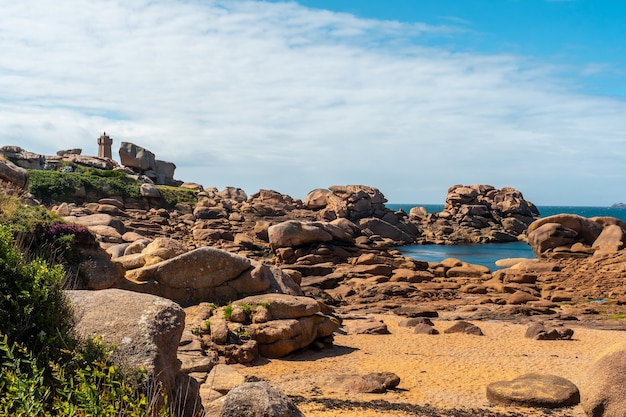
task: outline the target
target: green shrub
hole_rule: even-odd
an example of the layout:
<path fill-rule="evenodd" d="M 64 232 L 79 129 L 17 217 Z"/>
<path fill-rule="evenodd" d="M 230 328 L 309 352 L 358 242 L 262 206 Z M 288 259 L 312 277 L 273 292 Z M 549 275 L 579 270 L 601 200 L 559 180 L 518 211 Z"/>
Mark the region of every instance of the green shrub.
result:
<path fill-rule="evenodd" d="M 230 302 L 229 304 L 225 306 L 223 311 L 224 315 L 224 318 L 229 321 L 232 319 L 233 306 Z"/>
<path fill-rule="evenodd" d="M 17 343 L 26 346 L 39 358 L 45 361 L 55 359 L 62 348 L 72 345 L 72 340 L 68 336 L 73 325 L 70 307 L 61 290 L 61 284 L 65 276 L 64 268 L 59 265 L 52 266 L 39 259 L 26 262 L 23 255 L 16 247 L 11 230 L 4 225 L 0 225 L 0 295 L 0 334 L 6 335 L 10 344 Z"/>
<path fill-rule="evenodd" d="M 165 208 L 173 208 L 177 203 L 187 204 L 193 206 L 197 203 L 197 192 L 194 190 L 186 188 L 168 186 L 162 185 L 158 185 L 157 188 L 161 196 L 161 204 Z"/>
<path fill-rule="evenodd" d="M 100 198 L 114 196 L 121 196 L 125 198 L 141 198 L 140 191 L 141 182 L 127 177 L 116 171 L 105 171 L 99 170 L 67 173 L 54 171 L 40 170 L 30 170 L 29 191 L 38 199 L 47 204 L 59 201 L 77 201 L 76 191 L 83 187 L 87 193 L 87 197 L 95 200 Z"/>
<path fill-rule="evenodd" d="M 3 365 L 0 371 L 0 415 L 45 416 L 139 416 L 165 416 L 169 414 L 165 408 L 151 412 L 158 402 L 155 398 L 149 398 L 138 389 L 139 379 L 131 378 L 112 365 L 109 360 L 111 351 L 96 341 L 91 340 L 76 350 L 63 362 L 50 362 L 47 367 L 53 377 L 46 378 L 46 372 L 29 350 L 17 344 L 9 345 L 5 335 L 0 340 L 0 360 Z"/>

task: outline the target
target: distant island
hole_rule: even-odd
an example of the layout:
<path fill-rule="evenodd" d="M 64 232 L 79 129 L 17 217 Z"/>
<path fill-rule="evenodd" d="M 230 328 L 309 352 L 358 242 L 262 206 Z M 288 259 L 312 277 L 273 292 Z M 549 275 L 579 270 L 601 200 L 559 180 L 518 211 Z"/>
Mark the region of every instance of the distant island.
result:
<path fill-rule="evenodd" d="M 615 203 L 610 207 L 613 208 L 626 208 L 626 203 L 620 202 L 619 203 Z"/>

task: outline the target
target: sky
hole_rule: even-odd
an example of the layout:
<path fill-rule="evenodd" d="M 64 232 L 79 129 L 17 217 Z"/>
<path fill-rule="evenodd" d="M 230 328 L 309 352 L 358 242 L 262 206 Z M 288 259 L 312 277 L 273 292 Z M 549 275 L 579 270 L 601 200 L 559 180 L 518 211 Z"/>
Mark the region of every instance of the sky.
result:
<path fill-rule="evenodd" d="M 443 204 L 449 187 L 456 184 L 489 184 L 498 188 L 512 186 L 535 204 L 603 206 L 626 200 L 626 3 L 622 0 L 271 0 L 65 0 L 57 2 L 38 0 L 0 1 L 0 145 L 17 145 L 31 152 L 52 155 L 61 149 L 81 148 L 86 155 L 97 155 L 97 139 L 105 130 L 113 139 L 114 160 L 121 142 L 132 142 L 153 152 L 156 158 L 176 163 L 175 178 L 209 187 L 241 187 L 250 195 L 261 189 L 272 189 L 302 200 L 310 190 L 337 185 L 362 184 L 379 188 L 391 203 Z"/>

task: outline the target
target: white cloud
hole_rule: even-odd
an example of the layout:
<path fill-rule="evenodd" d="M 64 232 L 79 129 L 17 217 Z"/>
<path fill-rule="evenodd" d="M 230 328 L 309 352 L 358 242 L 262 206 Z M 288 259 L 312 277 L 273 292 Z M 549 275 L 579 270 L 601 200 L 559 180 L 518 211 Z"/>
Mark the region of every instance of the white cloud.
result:
<path fill-rule="evenodd" d="M 85 153 L 96 153 L 96 139 L 104 129 L 117 141 L 131 141 L 154 151 L 158 158 L 177 163 L 177 178 L 199 182 L 207 186 L 241 186 L 250 194 L 267 187 L 301 198 L 313 188 L 358 182 L 379 187 L 392 202 L 442 202 L 448 186 L 458 183 L 483 183 L 517 187 L 530 199 L 543 204 L 558 203 L 605 204 L 623 200 L 625 150 L 620 145 L 626 131 L 624 101 L 580 94 L 558 77 L 561 69 L 513 55 L 485 55 L 449 52 L 441 48 L 421 46 L 424 39 L 456 37 L 461 31 L 457 28 L 359 19 L 354 16 L 304 8 L 296 4 L 247 1 L 98 1 L 78 0 L 55 3 L 24 0 L 0 5 L 0 144 L 18 144 L 31 151 L 50 154 L 65 148 L 82 147 Z"/>

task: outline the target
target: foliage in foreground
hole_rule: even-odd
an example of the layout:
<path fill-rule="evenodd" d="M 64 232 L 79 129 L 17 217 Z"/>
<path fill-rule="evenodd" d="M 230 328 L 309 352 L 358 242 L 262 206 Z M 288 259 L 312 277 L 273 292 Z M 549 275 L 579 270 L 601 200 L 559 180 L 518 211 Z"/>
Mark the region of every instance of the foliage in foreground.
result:
<path fill-rule="evenodd" d="M 73 332 L 73 314 L 60 286 L 66 274 L 61 265 L 48 263 L 36 256 L 28 260 L 18 248 L 14 235 L 33 234 L 33 241 L 44 242 L 48 239 L 59 240 L 63 243 L 84 237 L 82 231 L 70 225 L 48 224 L 45 216 L 34 209 L 11 204 L 12 200 L 5 200 L 0 207 L 0 416 L 154 416 L 154 406 L 140 389 L 141 375 L 132 376 L 129 372 L 122 372 L 110 362 L 110 350 L 98 343 L 78 339 Z M 4 223 L 21 210 L 34 216 L 21 224 Z M 163 410 L 160 415 L 166 416 L 167 412 Z M 42 237 L 41 230 L 48 230 Z M 158 399 L 156 394 L 150 398 Z"/>
<path fill-rule="evenodd" d="M 137 384 L 133 384 L 120 370 L 109 363 L 108 358 L 109 352 L 92 345 L 66 353 L 68 357 L 62 362 L 50 362 L 46 365 L 41 364 L 28 349 L 16 344 L 9 345 L 5 335 L 0 340 L 0 359 L 2 363 L 0 370 L 0 415 L 25 416 L 141 416 L 155 415 L 150 411 L 156 404 L 149 404 L 148 398 L 137 389 Z M 162 409 L 160 416 L 167 416 L 166 410 Z"/>

